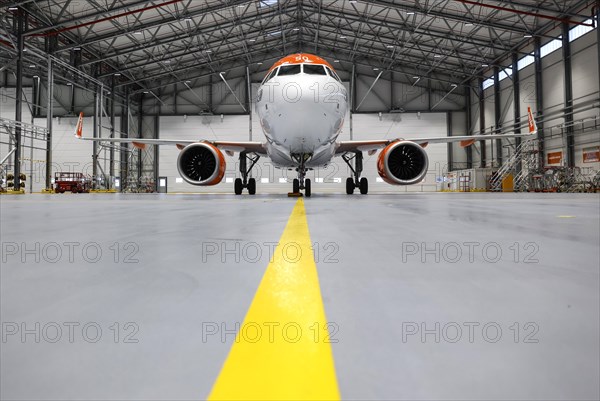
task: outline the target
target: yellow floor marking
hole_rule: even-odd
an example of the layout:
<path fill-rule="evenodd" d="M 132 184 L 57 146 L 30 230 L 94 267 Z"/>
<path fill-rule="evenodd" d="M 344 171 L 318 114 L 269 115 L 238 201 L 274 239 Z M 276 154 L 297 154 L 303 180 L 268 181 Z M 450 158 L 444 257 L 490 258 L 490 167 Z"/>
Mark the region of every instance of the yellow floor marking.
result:
<path fill-rule="evenodd" d="M 560 218 L 576 218 L 576 216 L 564 215 L 560 215 L 556 217 Z"/>
<path fill-rule="evenodd" d="M 263 400 L 336 400 L 340 399 L 327 325 L 302 197 L 296 204 L 239 331 L 235 341 L 208 398 L 212 400 L 235 400 L 240 399 Z"/>

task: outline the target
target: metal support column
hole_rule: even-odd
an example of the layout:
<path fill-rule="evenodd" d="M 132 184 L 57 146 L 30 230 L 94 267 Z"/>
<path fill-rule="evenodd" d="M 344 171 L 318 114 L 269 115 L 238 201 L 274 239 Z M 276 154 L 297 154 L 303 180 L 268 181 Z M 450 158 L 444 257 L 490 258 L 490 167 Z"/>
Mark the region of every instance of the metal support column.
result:
<path fill-rule="evenodd" d="M 138 120 L 138 137 L 143 139 L 143 106 L 144 94 L 140 93 L 139 105 Z M 143 167 L 143 149 L 138 148 L 136 150 L 138 153 L 137 178 L 138 184 L 141 184 L 141 180 Z"/>
<path fill-rule="evenodd" d="M 93 120 L 93 138 L 99 138 L 98 122 L 99 98 L 97 85 L 94 85 L 94 97 Z M 96 188 L 98 181 L 98 150 L 99 146 L 97 141 L 93 141 L 93 150 L 92 161 L 93 165 L 92 169 L 92 173 L 94 181 L 93 187 Z"/>
<path fill-rule="evenodd" d="M 394 73 L 393 69 L 390 73 L 390 110 L 393 110 L 395 106 L 395 100 L 394 81 Z"/>
<path fill-rule="evenodd" d="M 68 82 L 67 85 L 69 89 L 70 93 L 70 100 L 68 113 L 72 115 L 75 115 L 76 93 L 75 88 L 75 86 L 72 82 Z M 81 53 L 81 51 L 71 51 L 70 54 L 70 65 L 71 65 L 76 68 L 77 66 L 77 55 Z"/>
<path fill-rule="evenodd" d="M 467 135 L 472 135 L 473 131 L 472 122 L 472 107 L 471 92 L 472 90 L 470 86 L 467 86 L 466 89 L 465 99 L 466 105 L 466 131 Z M 469 169 L 473 168 L 472 145 L 465 147 L 467 163 L 467 168 Z"/>
<path fill-rule="evenodd" d="M 23 33 L 24 29 L 25 15 L 23 9 L 18 9 L 16 20 L 17 30 L 17 48 L 16 81 L 16 94 L 15 119 L 18 123 L 22 121 L 23 84 L 23 58 L 24 38 Z M 21 171 L 21 128 L 20 124 L 17 124 L 14 131 L 15 148 L 14 157 L 14 190 L 21 190 L 21 185 L 20 175 Z"/>
<path fill-rule="evenodd" d="M 176 82 L 174 85 L 173 83 L 173 114 L 176 115 L 177 115 L 177 102 L 178 90 L 178 86 Z"/>
<path fill-rule="evenodd" d="M 478 81 L 479 102 L 480 124 L 480 134 L 484 134 L 486 129 L 485 125 L 484 94 L 483 84 L 484 80 L 481 76 Z M 485 141 L 480 141 L 480 155 L 481 159 L 480 162 L 480 167 L 482 168 L 486 167 L 486 145 Z"/>
<path fill-rule="evenodd" d="M 539 166 L 545 166 L 544 155 L 545 146 L 544 141 L 543 118 L 544 111 L 543 92 L 543 86 L 542 73 L 543 69 L 541 55 L 540 51 L 541 47 L 541 41 L 539 37 L 534 38 L 534 60 L 535 76 L 536 98 L 536 109 L 537 107 L 536 117 L 538 129 L 537 140 L 538 138 L 539 160 Z"/>
<path fill-rule="evenodd" d="M 104 96 L 104 88 L 102 84 L 98 88 L 98 113 L 97 122 L 98 126 L 97 128 L 98 136 L 102 138 L 103 123 L 104 99 L 103 94 Z M 106 174 L 107 167 L 106 164 L 106 152 L 103 152 L 104 168 L 101 167 L 101 171 L 105 181 L 106 188 L 111 188 L 112 184 Z"/>
<path fill-rule="evenodd" d="M 120 150 L 120 189 L 122 192 L 126 185 L 126 181 L 128 174 L 128 156 L 127 152 L 128 148 L 127 143 L 121 143 Z M 126 88 L 125 100 L 124 104 L 122 108 L 121 119 L 121 138 L 129 138 L 129 103 L 130 101 L 129 88 Z"/>
<path fill-rule="evenodd" d="M 159 146 L 155 145 L 153 146 L 154 150 L 153 169 L 154 175 L 155 191 L 158 192 L 158 188 L 159 166 Z M 159 102 L 157 114 L 154 117 L 154 139 L 160 139 L 159 129 L 160 131 L 160 104 Z"/>
<path fill-rule="evenodd" d="M 452 143 L 447 143 L 447 148 L 448 171 L 449 172 L 454 170 L 453 161 L 453 147 Z M 447 137 L 451 137 L 453 132 L 452 129 L 452 112 L 448 111 L 446 121 L 447 119 Z"/>
<path fill-rule="evenodd" d="M 432 106 L 433 102 L 432 97 L 432 92 L 431 79 L 428 78 L 427 91 L 428 89 L 428 111 L 432 112 Z"/>
<path fill-rule="evenodd" d="M 566 128 L 566 161 L 568 167 L 575 167 L 575 156 L 574 131 L 573 100 L 572 77 L 571 46 L 569 38 L 569 31 L 570 27 L 567 21 L 562 23 L 562 45 L 564 69 L 564 120 Z"/>
<path fill-rule="evenodd" d="M 354 106 L 355 108 L 356 102 L 356 75 L 355 66 L 353 63 L 352 67 L 350 83 L 350 96 L 349 119 L 349 128 L 350 140 L 353 140 L 353 115 L 355 111 Z"/>
<path fill-rule="evenodd" d="M 596 18 L 596 22 L 597 42 L 597 47 L 598 65 L 600 66 L 600 15 L 600 7 L 597 7 L 596 11 L 597 11 Z M 598 76 L 599 80 L 598 82 L 600 86 L 600 68 L 598 68 L 599 78 Z"/>
<path fill-rule="evenodd" d="M 54 83 L 53 64 L 51 57 L 47 57 L 48 68 L 47 75 L 47 113 L 46 117 L 47 123 L 46 122 L 47 130 L 46 155 L 46 165 L 45 188 L 49 190 L 52 186 L 52 154 L 53 112 Z"/>
<path fill-rule="evenodd" d="M 209 77 L 208 94 L 208 99 L 209 108 L 208 112 L 211 114 L 213 114 L 214 109 L 213 104 L 213 75 L 210 75 Z M 160 109 L 160 104 L 158 106 Z"/>
<path fill-rule="evenodd" d="M 249 116 L 249 141 L 252 141 L 252 133 L 253 119 L 252 96 L 251 77 L 248 65 L 246 68 L 247 84 L 247 92 L 246 92 L 248 112 Z"/>
<path fill-rule="evenodd" d="M 513 52 L 512 57 L 512 72 L 513 94 L 514 123 L 514 134 L 521 134 L 521 116 L 520 83 L 520 79 L 518 67 L 518 54 Z M 516 173 L 519 174 L 522 168 L 522 159 L 516 164 Z M 515 138 L 515 148 L 519 147 L 521 143 L 521 138 Z"/>
<path fill-rule="evenodd" d="M 494 70 L 494 109 L 495 129 L 495 133 L 498 134 L 501 132 L 502 126 L 501 96 L 500 87 L 500 83 L 499 74 L 500 70 L 498 66 L 495 66 L 493 70 Z M 502 154 L 503 150 L 502 145 L 502 140 L 500 139 L 495 140 L 496 150 L 496 158 L 498 168 L 502 165 Z M 494 155 L 492 155 L 492 167 L 493 165 L 493 159 Z"/>
<path fill-rule="evenodd" d="M 110 105 L 111 103 L 110 112 L 110 138 L 114 138 L 115 132 L 115 97 L 116 99 L 115 92 L 115 76 L 113 75 L 111 79 L 111 88 Z M 111 145 L 109 152 L 109 176 L 114 178 L 114 165 L 115 147 Z"/>
<path fill-rule="evenodd" d="M 32 119 L 35 118 L 39 117 L 39 112 L 40 108 L 39 101 L 40 81 L 39 76 L 34 76 L 33 78 L 32 89 Z"/>

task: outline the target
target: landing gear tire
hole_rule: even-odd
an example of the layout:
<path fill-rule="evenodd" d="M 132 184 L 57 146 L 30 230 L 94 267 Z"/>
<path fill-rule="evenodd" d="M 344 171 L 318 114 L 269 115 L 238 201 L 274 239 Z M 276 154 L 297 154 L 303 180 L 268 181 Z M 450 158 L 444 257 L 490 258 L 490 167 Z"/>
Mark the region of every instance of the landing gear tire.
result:
<path fill-rule="evenodd" d="M 355 186 L 353 178 L 349 177 L 348 177 L 346 181 L 346 192 L 348 195 L 352 195 L 354 192 Z"/>
<path fill-rule="evenodd" d="M 307 197 L 311 197 L 311 180 L 309 179 L 305 179 L 304 186 L 305 186 L 304 191 L 304 195 Z"/>
<path fill-rule="evenodd" d="M 299 193 L 300 189 L 299 181 L 298 179 L 294 179 L 293 182 L 293 193 Z"/>
<path fill-rule="evenodd" d="M 241 195 L 243 190 L 243 183 L 241 178 L 236 178 L 234 184 L 234 190 L 236 195 Z"/>
<path fill-rule="evenodd" d="M 256 181 L 254 178 L 250 178 L 248 181 L 247 190 L 248 188 L 248 193 L 251 195 L 255 195 L 256 191 Z"/>
<path fill-rule="evenodd" d="M 363 196 L 364 195 L 368 193 L 368 181 L 366 177 L 364 177 L 360 179 L 359 186 L 360 192 Z"/>
<path fill-rule="evenodd" d="M 243 151 L 244 152 L 240 152 L 239 159 L 239 170 L 241 174 L 242 178 L 236 178 L 234 185 L 235 195 L 241 195 L 244 188 L 247 188 L 250 195 L 254 195 L 256 192 L 256 180 L 253 178 L 249 178 L 249 175 L 252 169 L 260 158 L 261 157 L 255 154 L 249 156 L 247 152 Z M 248 161 L 250 161 L 250 165 L 248 167 Z"/>

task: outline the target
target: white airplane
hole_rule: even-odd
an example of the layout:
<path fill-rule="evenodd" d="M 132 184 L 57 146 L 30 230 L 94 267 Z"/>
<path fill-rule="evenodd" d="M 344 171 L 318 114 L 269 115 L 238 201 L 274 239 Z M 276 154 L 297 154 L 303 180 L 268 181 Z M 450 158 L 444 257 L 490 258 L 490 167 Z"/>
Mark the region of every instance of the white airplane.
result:
<path fill-rule="evenodd" d="M 362 171 L 363 151 L 371 155 L 382 149 L 377 164 L 379 174 L 387 183 L 395 185 L 412 185 L 423 181 L 428 169 L 428 156 L 424 149 L 428 144 L 458 142 L 464 147 L 469 146 L 478 141 L 532 136 L 537 133 L 536 123 L 529 107 L 529 133 L 523 134 L 452 136 L 412 139 L 408 138 L 349 141 L 337 141 L 343 125 L 347 109 L 347 92 L 333 67 L 326 60 L 311 54 L 301 53 L 287 56 L 276 62 L 270 69 L 257 92 L 256 109 L 267 142 L 225 141 L 127 138 L 83 138 L 81 134 L 83 113 L 81 113 L 76 129 L 76 135 L 79 139 L 115 143 L 129 143 L 141 149 L 148 145 L 175 145 L 181 150 L 177 163 L 179 173 L 185 181 L 193 185 L 208 186 L 220 183 L 225 175 L 226 162 L 222 150 L 232 157 L 235 152 L 239 153 L 241 178 L 236 178 L 234 185 L 235 194 L 240 195 L 245 187 L 251 195 L 256 194 L 256 180 L 248 175 L 261 156 L 269 157 L 276 167 L 294 169 L 298 172 L 298 178 L 293 180 L 293 192 L 298 193 L 301 189 L 307 197 L 311 197 L 311 180 L 304 177 L 309 169 L 328 165 L 334 157 L 341 156 L 354 174 L 346 180 L 346 192 L 351 195 L 357 187 L 361 194 L 368 194 L 368 179 L 361 176 Z"/>

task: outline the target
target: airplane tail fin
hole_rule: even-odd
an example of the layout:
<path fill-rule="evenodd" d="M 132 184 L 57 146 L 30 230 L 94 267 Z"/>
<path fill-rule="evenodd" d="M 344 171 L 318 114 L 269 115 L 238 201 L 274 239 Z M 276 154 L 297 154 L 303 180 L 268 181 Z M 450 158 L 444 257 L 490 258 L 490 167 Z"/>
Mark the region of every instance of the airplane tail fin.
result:
<path fill-rule="evenodd" d="M 529 135 L 533 135 L 537 134 L 538 130 L 537 124 L 533 115 L 530 107 L 528 107 L 528 111 L 529 131 Z"/>
<path fill-rule="evenodd" d="M 79 139 L 83 138 L 82 137 L 83 121 L 83 112 L 80 112 L 79 116 L 75 129 L 75 136 Z"/>

